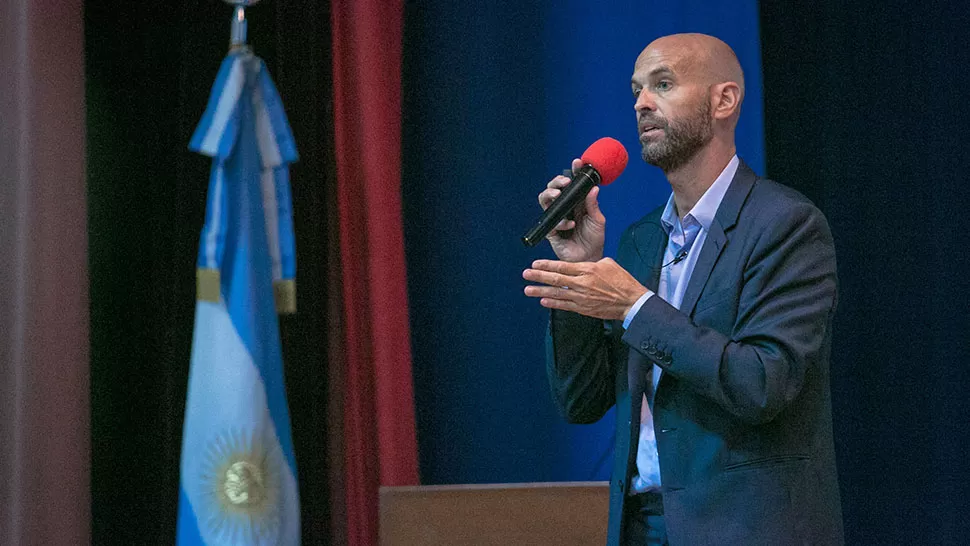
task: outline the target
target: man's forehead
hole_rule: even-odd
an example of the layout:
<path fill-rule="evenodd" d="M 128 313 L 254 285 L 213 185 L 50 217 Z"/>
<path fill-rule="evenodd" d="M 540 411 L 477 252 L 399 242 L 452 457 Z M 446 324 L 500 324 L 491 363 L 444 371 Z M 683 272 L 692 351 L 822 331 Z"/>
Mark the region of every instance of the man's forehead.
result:
<path fill-rule="evenodd" d="M 688 63 L 682 50 L 672 48 L 654 47 L 652 43 L 637 57 L 634 67 L 634 75 L 645 76 L 654 73 L 664 71 L 668 71 L 678 73 L 685 71 Z"/>
<path fill-rule="evenodd" d="M 676 76 L 700 77 L 705 80 L 712 79 L 718 82 L 731 81 L 739 84 L 743 93 L 744 88 L 743 73 L 736 55 L 728 45 L 716 37 L 694 33 L 668 35 L 654 40 L 638 56 L 634 66 L 634 79 L 643 79 L 656 72 L 662 67 L 666 67 Z"/>

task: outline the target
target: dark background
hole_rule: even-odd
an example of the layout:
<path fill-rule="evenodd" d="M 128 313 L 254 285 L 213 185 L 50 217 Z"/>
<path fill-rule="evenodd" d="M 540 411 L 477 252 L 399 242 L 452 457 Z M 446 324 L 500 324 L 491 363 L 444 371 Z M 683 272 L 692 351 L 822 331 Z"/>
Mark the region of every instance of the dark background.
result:
<path fill-rule="evenodd" d="M 970 202 L 966 74 L 970 59 L 968 8 L 961 2 L 818 0 L 814 2 L 763 2 L 760 7 L 767 174 L 804 192 L 828 215 L 836 239 L 841 287 L 832 364 L 835 431 L 848 544 L 959 544 L 968 533 L 968 487 L 970 320 L 967 316 L 969 253 L 962 248 Z M 93 544 L 168 544 L 174 539 L 180 441 L 194 306 L 194 266 L 209 161 L 186 151 L 228 40 L 228 8 L 220 2 L 201 0 L 150 6 L 116 0 L 91 0 L 85 4 L 92 355 Z M 550 469 L 518 465 L 526 449 L 470 471 L 456 462 L 482 451 L 483 447 L 461 443 L 434 415 L 469 410 L 464 381 L 490 386 L 474 403 L 514 408 L 517 400 L 549 398 L 539 363 L 521 348 L 543 326 L 520 312 L 519 292 L 476 294 L 442 291 L 442 280 L 460 276 L 480 282 L 527 258 L 513 240 L 501 256 L 478 254 L 496 223 L 520 224 L 533 218 L 499 218 L 481 211 L 502 208 L 502 195 L 461 184 L 467 172 L 502 171 L 502 164 L 546 136 L 534 121 L 546 108 L 535 92 L 537 58 L 514 32 L 490 36 L 472 16 L 441 20 L 428 3 L 406 3 L 404 78 L 404 191 L 420 453 L 425 484 L 481 480 L 530 481 Z M 283 97 L 302 159 L 292 169 L 301 313 L 282 322 L 288 388 L 300 482 L 305 544 L 323 543 L 329 518 L 326 417 L 327 275 L 333 197 L 329 15 L 326 1 L 266 1 L 250 11 L 250 41 L 268 64 Z M 445 149 L 429 148 L 431 110 L 450 111 L 454 125 L 486 118 L 505 107 L 522 122 Z M 558 419 L 549 402 L 538 413 L 496 413 L 489 421 L 466 423 L 500 440 L 511 433 L 531 435 L 535 450 L 544 450 L 542 422 Z M 443 313 L 476 323 L 484 340 L 496 321 L 510 321 L 523 336 L 487 349 L 502 361 L 481 359 L 474 334 L 431 327 Z M 481 66 L 522 81 L 514 103 L 501 103 L 467 85 L 485 82 Z M 501 17 L 518 17 L 516 25 L 540 25 L 541 12 L 519 4 L 512 12 L 486 7 L 476 16 L 499 24 Z M 453 247 L 431 242 L 441 224 L 449 224 L 460 238 Z M 581 455 L 560 452 L 546 459 L 553 471 L 572 479 L 563 460 Z M 484 209 L 462 218 L 463 195 L 480 198 Z M 445 271 L 435 268 L 457 253 L 459 266 Z M 510 54 L 513 68 L 494 65 L 496 56 Z M 461 376 L 435 373 L 448 368 L 468 370 Z M 515 384 L 527 366 L 531 385 Z M 475 305 L 488 298 L 487 313 Z M 652 36 L 632 37 L 645 45 Z"/>
<path fill-rule="evenodd" d="M 823 0 L 812 2 L 761 2 L 768 174 L 805 192 L 827 215 L 833 230 L 839 263 L 841 301 L 836 317 L 832 370 L 835 433 L 847 544 L 959 544 L 967 541 L 970 485 L 970 402 L 966 392 L 970 379 L 970 282 L 967 275 L 970 257 L 963 240 L 968 229 L 970 155 L 965 151 L 970 138 L 966 85 L 970 54 L 966 31 L 970 26 L 970 9 L 965 2 L 903 1 L 846 2 Z"/>

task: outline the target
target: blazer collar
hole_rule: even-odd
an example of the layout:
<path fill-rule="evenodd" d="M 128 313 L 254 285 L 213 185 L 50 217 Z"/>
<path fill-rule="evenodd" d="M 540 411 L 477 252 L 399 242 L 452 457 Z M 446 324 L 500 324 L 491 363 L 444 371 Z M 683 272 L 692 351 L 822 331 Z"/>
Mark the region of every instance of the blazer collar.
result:
<path fill-rule="evenodd" d="M 689 316 L 693 313 L 693 309 L 709 278 L 715 264 L 728 240 L 728 235 L 736 224 L 745 201 L 758 177 L 742 160 L 721 202 L 708 232 L 707 238 L 696 263 L 681 306 L 681 311 Z M 634 243 L 643 268 L 636 276 L 649 289 L 656 292 L 658 288 L 660 270 L 667 241 L 667 236 L 661 224 L 662 209 L 658 209 L 644 219 L 634 230 Z"/>
<path fill-rule="evenodd" d="M 754 171 L 742 160 L 739 165 L 731 184 L 723 198 L 715 216 L 715 223 L 720 224 L 721 230 L 727 232 L 736 225 L 743 205 L 750 191 L 758 177 Z"/>
<path fill-rule="evenodd" d="M 739 166 L 738 170 L 722 200 L 709 231 L 705 242 L 692 273 L 680 307 L 682 313 L 691 316 L 698 300 L 724 247 L 728 242 L 728 235 L 737 222 L 742 208 L 757 178 L 756 174 L 742 161 Z"/>

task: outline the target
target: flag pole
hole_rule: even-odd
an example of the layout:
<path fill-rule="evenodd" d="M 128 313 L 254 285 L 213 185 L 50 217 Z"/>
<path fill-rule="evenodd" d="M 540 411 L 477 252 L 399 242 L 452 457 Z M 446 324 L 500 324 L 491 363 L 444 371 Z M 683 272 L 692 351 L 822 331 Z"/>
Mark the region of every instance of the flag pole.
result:
<path fill-rule="evenodd" d="M 247 33 L 248 25 L 245 16 L 245 9 L 250 6 L 255 5 L 260 0 L 223 0 L 234 7 L 230 30 L 230 52 L 234 52 L 243 49 L 248 50 L 247 37 Z"/>

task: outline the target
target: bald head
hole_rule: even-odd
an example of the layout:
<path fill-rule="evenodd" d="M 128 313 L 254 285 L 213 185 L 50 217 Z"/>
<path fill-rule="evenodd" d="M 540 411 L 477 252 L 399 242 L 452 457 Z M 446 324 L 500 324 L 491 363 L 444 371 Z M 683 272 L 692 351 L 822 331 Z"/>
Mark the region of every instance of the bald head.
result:
<path fill-rule="evenodd" d="M 663 169 L 668 175 L 696 162 L 697 157 L 706 158 L 699 161 L 726 164 L 735 151 L 734 134 L 739 118 L 744 92 L 744 77 L 736 56 L 729 46 L 717 38 L 701 34 L 678 34 L 659 38 L 648 45 L 637 58 L 631 82 L 644 160 Z"/>
<path fill-rule="evenodd" d="M 742 101 L 745 88 L 743 72 L 735 52 L 725 43 L 716 37 L 697 33 L 686 33 L 661 37 L 649 44 L 638 57 L 636 66 L 640 66 L 642 62 L 647 62 L 659 59 L 671 64 L 678 71 L 699 79 L 710 85 L 732 82 L 738 85 Z"/>

